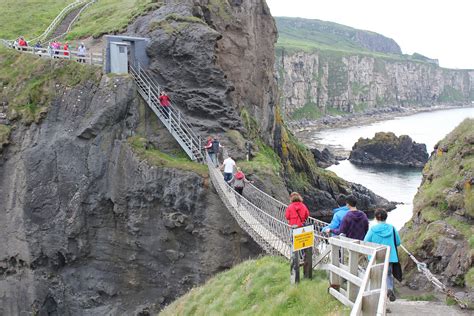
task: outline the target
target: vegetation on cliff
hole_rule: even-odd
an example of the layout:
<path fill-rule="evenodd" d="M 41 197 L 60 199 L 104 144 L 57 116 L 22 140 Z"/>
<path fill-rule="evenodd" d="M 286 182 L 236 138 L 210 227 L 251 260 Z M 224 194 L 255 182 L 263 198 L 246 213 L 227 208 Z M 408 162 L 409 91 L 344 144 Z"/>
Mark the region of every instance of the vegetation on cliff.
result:
<path fill-rule="evenodd" d="M 172 168 L 194 172 L 203 177 L 208 177 L 208 171 L 206 165 L 191 161 L 189 159 L 185 152 L 180 149 L 173 155 L 164 153 L 157 149 L 147 142 L 146 138 L 138 136 L 133 136 L 128 139 L 128 142 L 131 146 L 133 150 L 140 158 L 144 159 L 152 165 L 168 168 Z"/>
<path fill-rule="evenodd" d="M 472 187 L 474 183 L 474 119 L 466 119 L 451 133 L 438 143 L 436 150 L 431 156 L 423 171 L 423 181 L 414 199 L 414 214 L 411 220 L 404 227 L 402 237 L 405 244 L 418 258 L 428 263 L 429 268 L 434 272 L 440 274 L 449 284 L 474 288 L 474 271 L 472 258 L 474 257 L 474 191 Z M 405 267 L 410 270 L 409 279 L 413 280 L 413 273 L 417 268 L 403 255 Z"/>
<path fill-rule="evenodd" d="M 105 34 L 114 34 L 124 32 L 129 24 L 139 16 L 145 13 L 158 8 L 162 2 L 157 0 L 102 0 L 96 2 L 84 11 L 66 38 L 73 39 L 91 36 L 97 38 Z"/>
<path fill-rule="evenodd" d="M 7 115 L 8 119 L 13 120 L 20 120 L 27 124 L 34 122 L 38 122 L 45 114 L 51 101 L 57 97 L 58 88 L 63 87 L 72 87 L 83 84 L 87 81 L 98 82 L 102 76 L 100 67 L 87 66 L 76 63 L 72 63 L 66 60 L 49 61 L 34 56 L 0 48 L 0 84 L 3 88 L 0 92 L 0 97 L 7 101 L 9 107 Z"/>
<path fill-rule="evenodd" d="M 278 257 L 264 257 L 257 260 L 247 261 L 223 273 L 218 274 L 202 286 L 194 289 L 164 309 L 160 315 L 282 315 L 349 315 L 349 310 L 332 297 L 327 291 L 328 284 L 324 274 L 317 274 L 313 280 L 304 280 L 298 285 L 289 285 L 289 269 L 288 261 Z"/>

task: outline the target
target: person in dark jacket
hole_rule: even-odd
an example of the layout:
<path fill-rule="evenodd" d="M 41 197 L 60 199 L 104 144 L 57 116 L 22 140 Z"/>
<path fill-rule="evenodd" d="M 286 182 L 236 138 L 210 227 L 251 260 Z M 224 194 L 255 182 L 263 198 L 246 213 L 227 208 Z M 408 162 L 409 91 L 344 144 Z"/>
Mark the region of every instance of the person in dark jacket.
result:
<path fill-rule="evenodd" d="M 296 192 L 292 192 L 290 195 L 290 203 L 287 208 L 285 214 L 287 220 L 289 225 L 293 227 L 302 227 L 305 222 L 309 216 L 309 211 L 305 204 L 303 203 L 303 199 L 300 194 Z"/>
<path fill-rule="evenodd" d="M 213 138 L 212 145 L 212 149 L 213 155 L 211 155 L 211 159 L 212 159 L 216 167 L 219 167 L 219 156 L 220 148 L 221 148 L 225 147 L 221 145 L 217 136 Z"/>
<path fill-rule="evenodd" d="M 351 195 L 347 197 L 347 205 L 349 208 L 349 210 L 343 219 L 340 228 L 332 229 L 328 229 L 328 233 L 332 233 L 337 235 L 345 233 L 346 237 L 361 240 L 363 240 L 368 230 L 369 225 L 367 215 L 363 212 L 356 209 L 357 201 L 354 196 Z"/>
<path fill-rule="evenodd" d="M 393 264 L 399 262 L 399 259 L 397 254 L 396 247 L 400 245 L 400 237 L 397 231 L 393 225 L 386 223 L 387 216 L 387 212 L 384 210 L 377 210 L 375 213 L 375 217 L 377 224 L 370 228 L 364 239 L 366 241 L 380 244 L 389 246 L 390 255 L 389 260 L 390 264 L 387 276 L 387 286 L 388 290 L 387 295 L 391 301 L 395 301 L 396 299 L 394 292 L 394 282 L 393 278 L 392 271 Z"/>

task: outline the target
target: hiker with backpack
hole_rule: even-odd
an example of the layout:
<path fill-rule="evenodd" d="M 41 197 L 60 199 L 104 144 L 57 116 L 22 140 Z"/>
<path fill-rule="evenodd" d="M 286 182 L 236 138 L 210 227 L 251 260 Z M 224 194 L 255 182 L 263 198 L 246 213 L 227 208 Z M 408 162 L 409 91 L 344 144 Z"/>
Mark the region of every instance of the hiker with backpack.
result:
<path fill-rule="evenodd" d="M 209 156 L 211 160 L 217 169 L 219 167 L 218 156 L 220 149 L 224 147 L 220 143 L 217 136 L 213 137 L 209 136 L 206 144 L 204 147 L 209 155 Z"/>
<path fill-rule="evenodd" d="M 306 221 L 309 216 L 309 210 L 303 202 L 303 198 L 300 194 L 296 192 L 292 192 L 290 195 L 290 203 L 287 208 L 285 214 L 288 224 L 294 228 L 297 227 L 302 227 Z"/>
<path fill-rule="evenodd" d="M 371 227 L 364 239 L 366 241 L 389 246 L 390 255 L 389 258 L 389 263 L 390 261 L 387 277 L 387 289 L 388 287 L 387 295 L 390 301 L 395 301 L 396 299 L 394 292 L 394 277 L 401 281 L 402 277 L 401 264 L 400 266 L 397 248 L 400 244 L 400 237 L 397 231 L 393 225 L 386 223 L 387 213 L 385 210 L 377 210 L 375 213 L 375 217 L 377 224 Z"/>
<path fill-rule="evenodd" d="M 357 200 L 353 195 L 349 195 L 346 200 L 349 210 L 346 215 L 345 215 L 339 228 L 334 229 L 330 228 L 327 231 L 327 233 L 332 233 L 336 235 L 345 234 L 349 238 L 363 240 L 368 230 L 369 223 L 366 214 L 356 208 Z"/>
<path fill-rule="evenodd" d="M 234 184 L 233 185 L 234 190 L 240 195 L 242 196 L 243 194 L 243 190 L 245 186 L 246 183 L 253 183 L 253 181 L 251 181 L 247 180 L 245 175 L 242 171 L 241 168 L 238 167 L 236 172 L 231 179 L 226 182 L 230 185 Z"/>

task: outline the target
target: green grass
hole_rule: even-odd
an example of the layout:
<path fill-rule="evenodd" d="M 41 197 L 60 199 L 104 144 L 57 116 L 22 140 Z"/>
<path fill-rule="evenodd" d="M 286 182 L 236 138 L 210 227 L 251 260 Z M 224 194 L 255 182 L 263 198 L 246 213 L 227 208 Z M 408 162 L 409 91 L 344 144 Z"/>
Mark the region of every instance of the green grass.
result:
<path fill-rule="evenodd" d="M 134 152 L 139 155 L 139 157 L 154 165 L 163 167 L 172 168 L 193 172 L 198 174 L 203 177 L 208 177 L 208 171 L 207 166 L 196 162 L 191 161 L 183 151 L 178 151 L 172 155 L 164 153 L 156 149 L 146 147 L 147 140 L 145 138 L 138 136 L 133 136 L 128 139 L 128 142 L 131 146 Z"/>
<path fill-rule="evenodd" d="M 82 38 L 90 36 L 97 38 L 105 34 L 115 34 L 125 31 L 126 27 L 137 17 L 151 10 L 159 7 L 158 0 L 99 0 L 83 12 L 78 20 L 73 27 L 71 31 L 67 36 L 68 39 L 73 39 Z"/>
<path fill-rule="evenodd" d="M 327 292 L 328 282 L 325 277 L 319 274 L 312 280 L 305 280 L 297 285 L 290 285 L 289 278 L 289 265 L 288 261 L 278 257 L 264 257 L 260 259 L 248 261 L 241 264 L 228 271 L 218 274 L 202 286 L 194 289 L 167 307 L 160 315 L 244 315 L 348 315 L 350 310 L 341 304 Z"/>
<path fill-rule="evenodd" d="M 2 147 L 9 144 L 9 138 L 11 130 L 11 127 L 6 125 L 0 125 L 0 152 L 2 151 Z"/>
<path fill-rule="evenodd" d="M 50 103 L 54 98 L 59 88 L 64 87 L 74 87 L 89 81 L 98 83 L 102 75 L 99 67 L 88 66 L 65 60 L 49 61 L 27 54 L 21 54 L 17 52 L 0 48 L 0 81 L 3 85 L 0 95 L 8 100 L 9 104 L 9 109 L 7 115 L 10 120 L 20 120 L 24 123 L 29 124 L 33 122 L 39 122 L 46 113 Z"/>
<path fill-rule="evenodd" d="M 345 112 L 335 108 L 330 107 L 320 108 L 314 103 L 308 102 L 302 107 L 296 110 L 291 113 L 291 120 L 310 119 L 317 119 L 327 115 L 341 115 L 346 114 Z"/>
<path fill-rule="evenodd" d="M 45 31 L 54 18 L 59 14 L 61 10 L 75 0 L 2 0 L 0 3 L 0 38 L 9 39 L 15 39 L 23 34 L 27 40 L 36 37 Z"/>
<path fill-rule="evenodd" d="M 431 294 L 423 294 L 419 295 L 414 295 L 402 296 L 402 299 L 405 299 L 409 301 L 436 301 L 437 299 L 435 295 Z"/>
<path fill-rule="evenodd" d="M 357 43 L 354 39 L 357 36 L 355 32 L 364 32 L 368 34 L 374 34 L 374 32 L 357 30 L 353 28 L 336 23 L 317 20 L 309 20 L 297 18 L 279 17 L 275 17 L 277 27 L 279 36 L 276 46 L 277 55 L 284 53 L 293 53 L 298 51 L 311 52 L 324 52 L 332 55 L 343 56 L 355 55 L 362 56 L 369 56 L 394 61 L 410 61 L 427 64 L 430 60 L 421 58 L 417 55 L 408 55 L 388 53 L 384 53 L 371 51 Z"/>

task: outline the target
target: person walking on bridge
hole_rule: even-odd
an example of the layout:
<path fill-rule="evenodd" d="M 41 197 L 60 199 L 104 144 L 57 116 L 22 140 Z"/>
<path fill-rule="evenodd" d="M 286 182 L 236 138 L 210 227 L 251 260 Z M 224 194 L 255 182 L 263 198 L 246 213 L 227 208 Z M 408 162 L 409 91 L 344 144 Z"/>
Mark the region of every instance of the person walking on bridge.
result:
<path fill-rule="evenodd" d="M 386 223 L 387 216 L 387 212 L 384 210 L 377 210 L 375 213 L 375 217 L 377 224 L 371 227 L 364 239 L 366 241 L 389 246 L 390 255 L 389 257 L 390 261 L 387 277 L 387 289 L 388 287 L 387 295 L 391 302 L 396 300 L 394 292 L 394 277 L 392 273 L 394 265 L 398 264 L 399 260 L 398 253 L 396 247 L 400 245 L 400 237 L 397 231 L 393 225 Z"/>
<path fill-rule="evenodd" d="M 234 172 L 234 168 L 236 167 L 236 163 L 235 162 L 231 156 L 230 156 L 224 160 L 222 165 L 221 166 L 221 170 L 225 171 L 224 172 L 224 181 L 228 182 L 229 181 L 230 181 L 232 177 Z"/>
<path fill-rule="evenodd" d="M 329 233 L 334 233 L 335 235 L 344 234 L 349 238 L 363 240 L 368 230 L 369 222 L 368 224 L 368 219 L 365 213 L 361 211 L 356 209 L 357 202 L 356 198 L 352 195 L 347 197 L 347 205 L 349 208 L 349 210 L 346 215 L 345 215 L 339 228 L 333 229 L 330 228 L 326 231 Z"/>
<path fill-rule="evenodd" d="M 246 183 L 253 183 L 253 181 L 249 181 L 246 177 L 244 173 L 242 172 L 241 168 L 238 167 L 236 172 L 232 178 L 228 181 L 229 185 L 233 185 L 234 189 L 238 194 L 242 196 L 243 194 L 243 190 L 245 186 Z"/>
<path fill-rule="evenodd" d="M 296 192 L 292 192 L 290 195 L 290 203 L 286 209 L 285 216 L 287 220 L 289 225 L 293 227 L 302 227 L 306 221 L 309 216 L 309 210 L 303 202 L 303 198 L 300 194 Z"/>

